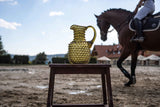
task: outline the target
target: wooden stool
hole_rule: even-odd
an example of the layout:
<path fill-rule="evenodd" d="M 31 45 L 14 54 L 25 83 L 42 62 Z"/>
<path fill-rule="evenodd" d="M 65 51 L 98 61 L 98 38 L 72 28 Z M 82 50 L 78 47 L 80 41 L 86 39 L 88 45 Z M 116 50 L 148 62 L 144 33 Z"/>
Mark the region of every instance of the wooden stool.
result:
<path fill-rule="evenodd" d="M 113 107 L 112 90 L 111 86 L 110 71 L 110 65 L 100 64 L 51 64 L 50 66 L 49 64 L 50 70 L 50 76 L 49 85 L 48 94 L 47 107 Z M 77 105 L 69 104 L 71 105 L 61 104 L 53 104 L 53 96 L 54 88 L 55 74 L 101 74 L 102 85 L 103 97 L 103 104 L 81 104 Z M 107 88 L 106 90 L 106 86 L 107 84 Z"/>

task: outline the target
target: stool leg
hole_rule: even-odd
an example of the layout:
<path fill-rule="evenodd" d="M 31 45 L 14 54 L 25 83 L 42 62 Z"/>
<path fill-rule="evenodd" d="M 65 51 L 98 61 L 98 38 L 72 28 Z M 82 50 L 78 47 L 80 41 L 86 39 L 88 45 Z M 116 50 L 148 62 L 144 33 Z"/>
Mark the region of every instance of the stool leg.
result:
<path fill-rule="evenodd" d="M 51 69 L 50 74 L 50 79 L 49 83 L 48 94 L 47 107 L 52 107 L 53 103 L 53 97 L 54 87 L 55 75 L 53 69 Z"/>
<path fill-rule="evenodd" d="M 107 69 L 106 76 L 107 88 L 107 92 L 109 103 L 109 107 L 113 107 L 113 102 L 112 93 L 111 82 L 110 73 L 110 69 Z"/>
<path fill-rule="evenodd" d="M 106 86 L 105 75 L 103 74 L 101 74 L 102 84 L 103 97 L 103 102 L 105 106 L 107 103 L 106 90 Z"/>

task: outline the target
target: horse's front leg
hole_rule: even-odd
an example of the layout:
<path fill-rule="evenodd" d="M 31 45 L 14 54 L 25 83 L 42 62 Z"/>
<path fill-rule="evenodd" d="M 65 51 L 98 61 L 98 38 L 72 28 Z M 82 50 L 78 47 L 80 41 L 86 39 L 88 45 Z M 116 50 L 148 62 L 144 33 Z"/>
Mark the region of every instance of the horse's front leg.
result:
<path fill-rule="evenodd" d="M 130 86 L 131 84 L 135 84 L 136 82 L 135 70 L 137 62 L 138 51 L 134 51 L 133 53 L 132 51 L 131 58 L 132 56 L 131 65 L 131 76 L 128 83 L 125 84 L 125 86 Z"/>
<path fill-rule="evenodd" d="M 136 83 L 136 79 L 135 72 L 137 61 L 138 51 L 134 52 L 130 55 L 132 55 L 131 66 L 131 76 L 132 84 L 135 84 Z"/>
<path fill-rule="evenodd" d="M 117 65 L 118 67 L 122 72 L 129 80 L 129 82 L 124 85 L 126 86 L 130 86 L 130 83 L 131 79 L 130 81 L 131 77 L 130 74 L 123 68 L 122 63 L 130 54 L 130 52 L 124 49 L 123 50 L 120 57 L 117 62 Z"/>

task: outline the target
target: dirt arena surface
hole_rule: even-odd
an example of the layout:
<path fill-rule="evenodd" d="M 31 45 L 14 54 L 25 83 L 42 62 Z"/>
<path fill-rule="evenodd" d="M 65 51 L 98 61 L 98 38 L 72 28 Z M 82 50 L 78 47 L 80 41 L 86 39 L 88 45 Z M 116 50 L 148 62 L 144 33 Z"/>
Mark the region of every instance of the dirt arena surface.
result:
<path fill-rule="evenodd" d="M 0 66 L 0 107 L 46 107 L 48 90 L 49 75 L 50 71 L 48 65 L 37 65 L 33 66 Z M 111 72 L 112 90 L 114 107 L 160 107 L 160 67 L 155 67 L 137 66 L 136 72 L 137 80 L 136 85 L 129 87 L 124 87 L 124 83 L 128 81 L 116 66 L 111 67 Z M 54 103 L 59 104 L 98 104 L 102 103 L 101 80 L 99 75 L 76 75 L 56 75 L 55 94 L 54 99 Z M 130 71 L 130 67 L 126 65 L 126 69 Z"/>

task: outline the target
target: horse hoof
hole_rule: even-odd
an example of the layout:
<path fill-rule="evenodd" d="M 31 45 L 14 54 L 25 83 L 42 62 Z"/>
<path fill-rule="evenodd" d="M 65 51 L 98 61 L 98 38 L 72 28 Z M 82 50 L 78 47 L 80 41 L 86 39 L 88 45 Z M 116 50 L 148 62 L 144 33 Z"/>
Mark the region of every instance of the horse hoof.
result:
<path fill-rule="evenodd" d="M 126 83 L 127 84 L 123 84 L 125 85 L 123 86 L 130 87 L 130 84 Z"/>
<path fill-rule="evenodd" d="M 130 87 L 131 84 L 130 81 L 128 83 L 124 84 L 124 86 L 129 87 Z"/>
<path fill-rule="evenodd" d="M 132 76 L 132 84 L 136 84 L 136 77 L 134 76 Z"/>
<path fill-rule="evenodd" d="M 130 81 L 129 79 L 129 82 L 125 84 L 125 86 L 130 87 L 131 85 L 136 83 L 136 79 L 134 75 Z"/>

